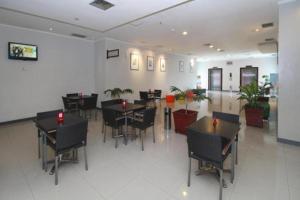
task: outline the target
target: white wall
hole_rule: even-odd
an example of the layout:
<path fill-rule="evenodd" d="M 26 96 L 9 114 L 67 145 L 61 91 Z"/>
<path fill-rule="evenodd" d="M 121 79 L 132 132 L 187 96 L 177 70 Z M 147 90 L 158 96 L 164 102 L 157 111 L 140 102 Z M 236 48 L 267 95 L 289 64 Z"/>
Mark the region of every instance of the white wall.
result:
<path fill-rule="evenodd" d="M 218 67 L 223 69 L 223 90 L 230 90 L 230 85 L 231 83 L 233 91 L 239 91 L 240 81 L 240 68 L 245 66 L 250 65 L 254 67 L 259 67 L 259 82 L 263 81 L 262 76 L 263 75 L 270 75 L 270 73 L 277 73 L 277 58 L 275 57 L 270 57 L 268 58 L 252 58 L 236 60 L 231 60 L 233 61 L 233 65 L 228 65 L 227 66 L 226 61 L 217 61 L 201 62 L 197 62 L 198 73 L 201 77 L 201 87 L 207 89 L 208 87 L 208 70 L 209 68 Z M 229 79 L 229 74 L 232 73 L 232 80 L 230 83 Z"/>
<path fill-rule="evenodd" d="M 116 87 L 125 88 L 130 88 L 134 90 L 134 94 L 123 97 L 131 100 L 135 99 L 139 99 L 139 91 L 151 89 L 163 89 L 163 95 L 169 92 L 169 88 L 173 85 L 184 89 L 196 87 L 196 79 L 197 71 L 195 67 L 192 74 L 189 70 L 189 64 L 190 58 L 186 56 L 167 54 L 149 50 L 145 48 L 139 47 L 126 43 L 110 39 L 105 39 L 105 41 L 100 41 L 96 43 L 96 56 L 105 60 L 105 62 L 99 61 L 97 68 L 102 70 L 101 74 L 105 73 L 105 89 L 108 89 Z M 139 71 L 130 70 L 130 53 L 133 52 L 139 54 Z M 120 56 L 115 58 L 106 59 L 106 49 L 120 49 Z M 147 71 L 146 66 L 147 56 L 154 56 L 155 62 L 155 67 L 154 71 Z M 160 57 L 164 57 L 166 61 L 166 72 L 160 72 L 159 61 Z M 184 61 L 185 68 L 185 72 L 179 72 L 179 68 L 178 64 L 180 60 Z M 109 97 L 102 96 L 102 99 L 106 99 Z M 97 83 L 96 88 L 101 84 Z M 103 55 L 103 49 L 105 53 Z"/>
<path fill-rule="evenodd" d="M 300 34 L 300 2 L 298 1 L 296 2 L 280 5 L 279 12 L 279 91 L 278 124 L 278 138 L 285 139 L 300 142 L 300 125 L 299 121 L 300 109 L 299 103 L 300 97 L 300 80 L 299 76 L 300 72 L 300 42 L 299 38 Z"/>
<path fill-rule="evenodd" d="M 13 120 L 35 116 L 37 112 L 60 108 L 64 108 L 61 97 L 69 92 L 80 92 L 87 93 L 94 92 L 95 88 L 95 78 L 94 74 L 95 68 L 95 64 L 94 43 L 84 40 L 63 36 L 24 29 L 4 25 L 0 25 L 0 122 Z M 16 42 L 25 43 L 38 45 L 39 56 L 38 61 L 23 61 L 9 60 L 7 54 L 8 42 Z"/>

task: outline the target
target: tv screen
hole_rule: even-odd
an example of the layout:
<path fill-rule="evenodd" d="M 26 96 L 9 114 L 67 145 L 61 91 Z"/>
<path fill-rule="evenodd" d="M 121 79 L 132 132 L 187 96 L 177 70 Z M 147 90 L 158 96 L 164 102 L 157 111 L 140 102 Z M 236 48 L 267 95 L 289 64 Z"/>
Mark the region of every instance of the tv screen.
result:
<path fill-rule="evenodd" d="M 9 42 L 8 45 L 8 57 L 9 59 L 22 60 L 31 60 L 35 61 L 38 60 L 38 49 L 36 45 L 25 44 Z"/>

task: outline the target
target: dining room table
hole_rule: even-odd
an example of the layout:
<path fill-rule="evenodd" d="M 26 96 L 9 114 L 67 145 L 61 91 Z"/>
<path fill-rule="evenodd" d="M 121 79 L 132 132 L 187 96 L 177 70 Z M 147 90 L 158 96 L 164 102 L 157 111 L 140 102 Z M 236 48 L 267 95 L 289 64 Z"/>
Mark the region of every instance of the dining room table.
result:
<path fill-rule="evenodd" d="M 124 102 L 120 104 L 116 104 L 105 107 L 106 109 L 110 109 L 111 110 L 119 113 L 122 119 L 123 117 L 125 121 L 125 124 L 126 130 L 124 133 L 125 143 L 127 146 L 128 136 L 128 119 L 132 119 L 133 117 L 133 113 L 136 112 L 140 111 L 146 108 L 146 106 L 145 105 L 129 103 L 128 102 Z"/>
<path fill-rule="evenodd" d="M 57 121 L 57 117 L 51 117 L 44 119 L 38 120 L 34 119 L 33 121 L 35 122 L 36 127 L 40 130 L 42 138 L 42 146 L 41 150 L 42 150 L 41 156 L 42 160 L 42 170 L 43 168 L 46 172 L 47 170 L 47 163 L 51 163 L 54 160 L 48 161 L 47 156 L 47 139 L 51 140 L 55 140 L 56 136 L 56 131 L 58 127 L 64 125 L 80 123 L 86 120 L 76 115 L 68 113 L 64 113 L 64 117 L 63 122 L 59 122 Z"/>

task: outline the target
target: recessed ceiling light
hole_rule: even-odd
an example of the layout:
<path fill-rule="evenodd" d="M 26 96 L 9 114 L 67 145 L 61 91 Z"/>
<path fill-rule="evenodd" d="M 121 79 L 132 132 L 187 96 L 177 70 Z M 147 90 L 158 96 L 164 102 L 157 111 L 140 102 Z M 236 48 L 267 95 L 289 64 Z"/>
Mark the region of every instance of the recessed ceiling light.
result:
<path fill-rule="evenodd" d="M 257 28 L 256 27 L 255 32 L 259 32 L 260 30 L 261 29 Z"/>
<path fill-rule="evenodd" d="M 51 27 L 50 26 L 49 31 L 53 31 L 53 28 Z"/>
<path fill-rule="evenodd" d="M 213 45 L 209 45 L 209 48 L 214 48 L 214 46 Z"/>
<path fill-rule="evenodd" d="M 189 33 L 187 31 L 183 31 L 182 34 L 183 35 L 187 35 Z"/>
<path fill-rule="evenodd" d="M 176 30 L 173 28 L 170 30 L 173 32 Z"/>
<path fill-rule="evenodd" d="M 219 48 L 216 50 L 219 52 L 222 50 Z"/>

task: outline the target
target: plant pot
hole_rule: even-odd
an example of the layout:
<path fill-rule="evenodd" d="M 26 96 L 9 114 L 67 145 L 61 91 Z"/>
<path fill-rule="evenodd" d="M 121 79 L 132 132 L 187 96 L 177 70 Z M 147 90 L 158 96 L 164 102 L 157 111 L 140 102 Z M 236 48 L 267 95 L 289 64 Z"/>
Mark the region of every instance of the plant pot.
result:
<path fill-rule="evenodd" d="M 181 110 L 174 111 L 173 114 L 174 121 L 175 127 L 175 131 L 176 133 L 187 134 L 186 129 L 188 126 L 197 120 L 197 116 L 198 112 L 196 111 L 191 110 L 187 110 L 187 113 L 185 109 L 179 109 Z"/>
<path fill-rule="evenodd" d="M 173 95 L 166 95 L 166 102 L 169 103 L 174 103 L 175 101 L 175 96 Z"/>
<path fill-rule="evenodd" d="M 245 108 L 246 124 L 249 126 L 253 126 L 261 128 L 263 127 L 263 109 L 261 108 Z"/>

